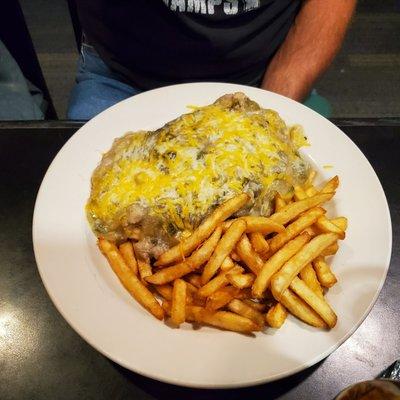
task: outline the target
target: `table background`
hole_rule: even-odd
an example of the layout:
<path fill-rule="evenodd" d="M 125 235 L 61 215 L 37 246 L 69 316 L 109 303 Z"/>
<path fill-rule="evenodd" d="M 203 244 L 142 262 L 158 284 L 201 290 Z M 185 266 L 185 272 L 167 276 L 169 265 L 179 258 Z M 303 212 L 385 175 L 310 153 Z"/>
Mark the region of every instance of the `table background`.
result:
<path fill-rule="evenodd" d="M 38 188 L 46 170 L 58 150 L 80 125 L 71 123 L 0 123 L 0 400 L 18 400 L 131 399 L 216 399 L 222 396 L 226 399 L 332 399 L 341 389 L 357 381 L 373 378 L 400 356 L 400 260 L 399 256 L 400 238 L 400 215 L 399 211 L 400 185 L 399 163 L 400 155 L 400 123 L 396 120 L 341 120 L 336 122 L 363 151 L 379 176 L 389 202 L 393 227 L 393 249 L 390 269 L 383 289 L 372 311 L 356 332 L 333 354 L 315 366 L 291 377 L 275 382 L 250 388 L 229 390 L 204 390 L 188 389 L 157 382 L 126 370 L 101 355 L 80 338 L 63 319 L 51 302 L 42 284 L 37 270 L 32 247 L 31 227 L 34 204 Z"/>

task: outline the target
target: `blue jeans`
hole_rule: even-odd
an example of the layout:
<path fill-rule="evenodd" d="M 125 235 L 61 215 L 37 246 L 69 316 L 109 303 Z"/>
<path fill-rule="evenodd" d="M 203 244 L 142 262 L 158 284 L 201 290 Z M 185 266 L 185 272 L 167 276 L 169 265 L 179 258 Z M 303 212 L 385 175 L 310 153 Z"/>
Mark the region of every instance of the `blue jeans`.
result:
<path fill-rule="evenodd" d="M 141 92 L 140 90 L 120 81 L 119 76 L 111 71 L 101 59 L 93 47 L 83 43 L 78 66 L 78 71 L 75 85 L 71 93 L 67 114 L 67 118 L 73 120 L 89 120 L 104 110 L 117 103 Z M 331 108 L 328 101 L 313 90 L 310 95 L 304 102 L 305 105 L 326 117 L 330 117 L 331 113 Z"/>
<path fill-rule="evenodd" d="M 83 43 L 81 50 L 81 55 L 78 64 L 78 70 L 76 79 L 76 83 L 71 93 L 67 113 L 67 118 L 73 120 L 89 120 L 104 110 L 117 103 L 136 94 L 140 93 L 140 90 L 134 88 L 127 84 L 120 81 L 118 75 L 111 71 L 102 60 L 93 47 Z"/>
<path fill-rule="evenodd" d="M 25 78 L 19 66 L 6 47 L 0 39 L 0 120 L 44 120 L 47 105 L 40 90 Z"/>

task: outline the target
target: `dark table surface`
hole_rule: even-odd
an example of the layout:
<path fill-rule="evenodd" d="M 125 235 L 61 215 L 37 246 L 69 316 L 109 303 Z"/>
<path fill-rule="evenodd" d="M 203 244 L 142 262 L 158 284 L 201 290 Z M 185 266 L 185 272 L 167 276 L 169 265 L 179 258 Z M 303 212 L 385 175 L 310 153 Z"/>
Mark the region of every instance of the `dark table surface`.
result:
<path fill-rule="evenodd" d="M 187 389 L 153 381 L 126 370 L 99 354 L 73 331 L 56 310 L 46 293 L 37 270 L 32 247 L 31 228 L 33 210 L 36 194 L 46 169 L 59 149 L 78 128 L 80 124 L 58 123 L 31 124 L 27 123 L 0 123 L 0 386 L 0 400 L 12 400 L 137 399 L 211 399 L 223 397 L 227 399 L 332 399 L 341 389 L 354 382 L 373 378 L 400 356 L 400 260 L 399 255 L 400 237 L 399 233 L 400 219 L 399 207 L 400 183 L 399 167 L 400 149 L 400 125 L 395 120 L 381 121 L 347 121 L 335 121 L 366 155 L 379 176 L 389 202 L 393 226 L 393 251 L 390 269 L 383 289 L 370 314 L 354 334 L 335 352 L 317 365 L 291 377 L 272 383 L 250 388 L 220 391 Z"/>

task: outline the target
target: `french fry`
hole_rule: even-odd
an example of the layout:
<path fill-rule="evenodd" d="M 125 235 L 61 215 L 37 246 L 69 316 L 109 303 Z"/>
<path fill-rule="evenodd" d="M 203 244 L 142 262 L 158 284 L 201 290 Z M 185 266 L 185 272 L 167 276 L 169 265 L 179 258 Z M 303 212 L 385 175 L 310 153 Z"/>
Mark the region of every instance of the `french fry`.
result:
<path fill-rule="evenodd" d="M 265 291 L 269 286 L 271 278 L 282 266 L 285 263 L 295 255 L 311 238 L 307 233 L 303 233 L 298 236 L 290 241 L 273 255 L 263 266 L 259 272 L 253 285 L 252 289 L 252 293 L 255 298 L 262 298 Z"/>
<path fill-rule="evenodd" d="M 267 324 L 273 328 L 279 329 L 283 324 L 285 321 L 287 317 L 288 313 L 285 307 L 280 303 L 277 303 L 269 309 L 265 317 Z"/>
<path fill-rule="evenodd" d="M 222 263 L 220 268 L 222 272 L 223 271 L 226 271 L 230 269 L 234 266 L 234 263 L 230 256 L 227 256 Z"/>
<path fill-rule="evenodd" d="M 153 286 L 155 290 L 159 293 L 164 300 L 170 301 L 172 300 L 172 296 L 173 288 L 168 284 L 164 284 L 166 285 L 155 285 Z M 187 287 L 186 296 L 186 303 L 188 304 L 192 304 L 193 302 L 193 296 L 197 294 L 192 291 L 193 286 L 190 286 L 190 283 L 186 282 Z"/>
<path fill-rule="evenodd" d="M 236 251 L 240 258 L 251 271 L 255 274 L 261 269 L 264 263 L 260 256 L 256 253 L 252 247 L 250 242 L 246 234 L 244 234 L 239 241 L 236 246 Z"/>
<path fill-rule="evenodd" d="M 266 304 L 257 302 L 253 300 L 249 299 L 243 299 L 244 304 L 245 303 L 256 310 L 262 313 L 263 312 L 264 312 L 266 308 Z"/>
<path fill-rule="evenodd" d="M 316 195 L 317 193 L 318 195 L 318 190 L 313 186 L 311 184 L 311 186 L 307 188 L 305 192 L 308 197 L 312 197 Z"/>
<path fill-rule="evenodd" d="M 323 194 L 318 194 L 312 197 L 309 197 L 304 199 L 287 205 L 283 208 L 268 218 L 280 224 L 286 224 L 297 217 L 302 213 L 310 209 L 328 201 L 333 197 L 334 193 L 325 193 Z"/>
<path fill-rule="evenodd" d="M 224 311 L 210 312 L 206 309 L 199 307 L 189 306 L 189 315 L 193 321 L 206 324 L 227 330 L 244 333 L 249 333 L 261 330 L 259 326 L 251 320 L 247 318 L 228 311 Z"/>
<path fill-rule="evenodd" d="M 186 304 L 194 304 L 195 302 L 195 298 L 196 300 L 199 298 L 198 294 L 198 290 L 195 286 L 190 283 L 186 281 L 185 280 L 186 286 Z"/>
<path fill-rule="evenodd" d="M 337 320 L 336 315 L 324 297 L 322 287 L 329 288 L 338 281 L 323 257 L 338 252 L 338 239 L 344 239 L 348 222 L 346 217 L 327 218 L 321 205 L 331 199 L 340 183 L 337 176 L 328 181 L 320 191 L 314 187 L 315 172 L 312 170 L 303 186 L 295 186 L 293 191 L 284 195 L 276 194 L 274 200 L 274 214 L 269 217 L 248 215 L 229 219 L 250 200 L 247 194 L 238 195 L 218 207 L 193 233 L 182 236 L 181 243 L 162 254 L 153 266 L 159 267 L 153 275 L 150 263 L 136 258 L 132 241 L 124 242 L 118 247 L 106 240 L 100 238 L 98 245 L 121 282 L 138 302 L 160 320 L 166 315 L 171 316 L 171 321 L 178 327 L 185 321 L 196 322 L 238 332 L 248 333 L 261 330 L 265 323 L 277 329 L 282 326 L 289 312 L 308 324 L 317 327 L 334 327 Z M 160 306 L 153 293 L 162 301 Z M 267 241 L 265 236 L 272 233 Z M 146 287 L 147 282 L 153 286 Z"/>
<path fill-rule="evenodd" d="M 316 293 L 319 297 L 323 297 L 323 291 L 314 269 L 311 264 L 307 264 L 300 272 L 300 278 L 306 283 L 308 287 Z"/>
<path fill-rule="evenodd" d="M 252 298 L 251 293 L 251 289 L 249 288 L 243 288 L 245 289 L 240 289 L 234 297 L 241 300 L 250 299 Z"/>
<path fill-rule="evenodd" d="M 186 317 L 185 313 L 186 307 L 186 282 L 181 279 L 176 279 L 174 282 L 172 295 L 171 314 L 171 319 L 174 324 L 179 327 L 179 325 L 186 321 Z"/>
<path fill-rule="evenodd" d="M 226 276 L 227 280 L 235 287 L 242 289 L 246 288 L 251 287 L 255 279 L 255 275 L 252 273 L 247 273 L 245 274 L 228 271 L 227 275 Z"/>
<path fill-rule="evenodd" d="M 291 283 L 290 288 L 312 308 L 314 309 L 327 324 L 331 329 L 335 326 L 337 321 L 337 317 L 332 309 L 325 299 L 320 297 L 314 292 L 299 278 L 295 277 Z"/>
<path fill-rule="evenodd" d="M 343 240 L 345 237 L 345 232 L 339 228 L 336 224 L 332 223 L 326 216 L 323 216 L 319 217 L 315 224 L 318 229 L 322 232 L 330 232 L 335 233 L 338 235 L 339 239 Z"/>
<path fill-rule="evenodd" d="M 310 226 L 308 227 L 303 231 L 306 232 L 312 237 L 318 236 L 317 235 L 321 232 L 314 226 Z"/>
<path fill-rule="evenodd" d="M 337 240 L 336 242 L 329 246 L 323 251 L 321 252 L 321 256 L 325 257 L 330 256 L 336 254 L 339 249 L 339 246 Z"/>
<path fill-rule="evenodd" d="M 232 271 L 235 274 L 243 272 L 243 268 L 239 266 L 235 266 L 228 271 L 221 271 L 221 273 L 212 279 L 203 286 L 198 289 L 197 294 L 202 297 L 209 297 L 211 294 L 225 286 L 228 285 L 229 281 L 227 277 L 227 274 Z"/>
<path fill-rule="evenodd" d="M 264 325 L 264 319 L 263 314 L 253 308 L 242 301 L 238 299 L 234 299 L 229 302 L 227 307 L 231 311 L 237 314 L 247 318 L 251 320 L 257 324 L 258 326 L 263 327 Z"/>
<path fill-rule="evenodd" d="M 275 232 L 281 232 L 284 230 L 284 226 L 278 222 L 274 221 L 269 218 L 256 216 L 246 216 L 239 218 L 246 222 L 247 226 L 246 233 L 258 232 L 264 235 Z"/>
<path fill-rule="evenodd" d="M 304 184 L 304 188 L 306 189 L 310 188 L 313 184 L 316 177 L 317 173 L 315 170 L 311 170 L 307 178 L 305 183 Z"/>
<path fill-rule="evenodd" d="M 161 306 L 167 316 L 171 316 L 171 302 L 168 300 L 164 300 L 166 299 L 162 300 Z"/>
<path fill-rule="evenodd" d="M 193 305 L 188 305 L 186 308 L 186 321 L 188 322 L 192 322 L 201 323 L 201 318 L 200 318 L 202 310 L 204 310 L 204 308 L 203 306 Z"/>
<path fill-rule="evenodd" d="M 241 261 L 239 256 L 238 255 L 235 251 L 232 251 L 230 255 L 230 256 L 232 259 L 232 260 L 237 262 Z"/>
<path fill-rule="evenodd" d="M 155 290 L 163 297 L 163 299 L 170 301 L 172 300 L 172 287 L 168 284 L 164 284 L 166 285 L 154 285 Z"/>
<path fill-rule="evenodd" d="M 269 249 L 269 245 L 263 234 L 259 232 L 253 232 L 255 233 L 250 233 L 249 236 L 250 241 L 253 248 L 261 257 L 265 257 L 268 253 Z"/>
<path fill-rule="evenodd" d="M 198 288 L 192 284 L 190 282 L 186 281 L 187 291 L 187 298 L 189 294 L 190 295 L 197 295 L 198 291 Z"/>
<path fill-rule="evenodd" d="M 211 236 L 205 241 L 203 245 L 190 256 L 186 261 L 173 266 L 164 268 L 158 271 L 154 274 L 146 278 L 146 282 L 158 285 L 160 285 L 171 282 L 195 270 L 205 263 L 209 259 L 215 248 L 221 236 L 222 230 L 221 228 L 217 228 Z"/>
<path fill-rule="evenodd" d="M 338 218 L 331 219 L 330 222 L 334 224 L 340 229 L 343 231 L 346 231 L 348 226 L 348 221 L 346 217 L 336 217 Z"/>
<path fill-rule="evenodd" d="M 227 220 L 220 224 L 221 227 L 223 232 L 226 232 L 228 228 L 232 225 L 232 223 L 238 219 L 239 218 L 233 218 L 235 219 L 231 219 Z"/>
<path fill-rule="evenodd" d="M 335 192 L 339 185 L 339 177 L 337 176 L 335 176 L 326 183 L 320 192 L 321 193 L 331 193 Z"/>
<path fill-rule="evenodd" d="M 197 296 L 193 298 L 193 303 L 191 304 L 198 306 L 205 307 L 206 305 L 206 298 L 203 298 L 199 296 Z"/>
<path fill-rule="evenodd" d="M 281 195 L 283 199 L 286 203 L 287 204 L 288 204 L 293 201 L 294 193 L 294 192 L 295 191 L 291 190 L 286 193 Z"/>
<path fill-rule="evenodd" d="M 223 307 L 238 296 L 240 292 L 240 290 L 232 286 L 226 286 L 213 293 L 207 298 L 206 303 L 206 308 L 209 310 L 214 311 L 219 309 Z"/>
<path fill-rule="evenodd" d="M 336 282 L 337 284 L 337 279 L 335 275 L 331 270 L 329 266 L 325 261 L 323 257 L 317 257 L 313 262 L 314 269 L 316 273 L 317 278 L 321 285 L 327 288 L 328 288 L 332 287 Z"/>
<path fill-rule="evenodd" d="M 304 190 L 301 186 L 295 186 L 294 189 L 294 196 L 296 200 L 297 201 L 302 200 L 308 197 Z"/>
<path fill-rule="evenodd" d="M 282 196 L 278 193 L 275 195 L 274 202 L 274 211 L 277 212 L 282 209 L 282 208 L 286 206 L 286 203 Z"/>
<path fill-rule="evenodd" d="M 325 328 L 328 326 L 321 317 L 305 302 L 299 297 L 295 294 L 289 289 L 288 289 L 283 292 L 281 299 L 281 304 L 295 316 L 304 322 L 312 326 L 319 328 Z"/>
<path fill-rule="evenodd" d="M 153 295 L 132 271 L 130 268 L 125 262 L 122 256 L 115 245 L 104 239 L 99 239 L 98 244 L 101 251 L 106 257 L 108 260 L 110 265 L 122 284 L 135 299 L 144 307 L 158 319 L 162 320 L 164 317 L 164 311 Z"/>
<path fill-rule="evenodd" d="M 148 277 L 152 275 L 152 271 L 151 266 L 147 261 L 141 259 L 137 259 L 137 265 L 139 273 L 140 278 L 143 280 Z"/>
<path fill-rule="evenodd" d="M 280 248 L 289 241 L 295 237 L 308 227 L 312 225 L 325 213 L 324 209 L 320 207 L 316 207 L 311 209 L 307 211 L 292 223 L 286 227 L 285 231 L 280 233 L 276 235 L 269 241 L 270 253 L 273 254 Z"/>
<path fill-rule="evenodd" d="M 250 233 L 257 232 L 264 234 L 264 235 L 275 232 L 281 232 L 284 230 L 284 226 L 281 224 L 271 220 L 270 218 L 258 216 L 244 216 L 239 218 L 226 221 L 222 224 L 223 230 L 226 231 L 231 225 L 235 221 L 240 220 L 244 220 L 247 225 L 246 229 L 246 233 Z"/>
<path fill-rule="evenodd" d="M 177 245 L 168 250 L 160 256 L 155 264 L 157 266 L 161 266 L 171 264 L 177 261 L 183 261 L 183 257 L 188 255 L 200 245 L 204 240 L 208 238 L 217 227 L 221 223 L 244 206 L 250 199 L 249 195 L 243 193 L 230 199 L 215 209 L 211 215 L 202 222 L 198 228 L 194 231 L 192 235 L 184 239 Z"/>
<path fill-rule="evenodd" d="M 128 242 L 123 243 L 119 246 L 119 250 L 126 263 L 130 268 L 135 275 L 139 274 L 138 273 L 138 270 L 137 261 L 135 256 L 133 247 L 131 241 L 126 241 Z"/>
<path fill-rule="evenodd" d="M 197 288 L 200 288 L 201 286 L 201 275 L 195 274 L 194 273 L 187 275 L 185 278 L 187 281 Z"/>
<path fill-rule="evenodd" d="M 304 245 L 302 249 L 283 265 L 281 269 L 271 278 L 271 288 L 274 298 L 279 302 L 283 292 L 287 289 L 292 281 L 306 265 L 319 256 L 322 251 L 337 240 L 338 236 L 333 233 L 326 233 L 317 236 L 308 243 Z"/>
<path fill-rule="evenodd" d="M 246 228 L 246 224 L 242 219 L 238 219 L 230 226 L 226 232 L 221 238 L 216 247 L 212 255 L 205 266 L 201 278 L 203 286 L 205 284 L 213 277 L 220 267 L 224 260 L 231 252 L 241 237 Z"/>

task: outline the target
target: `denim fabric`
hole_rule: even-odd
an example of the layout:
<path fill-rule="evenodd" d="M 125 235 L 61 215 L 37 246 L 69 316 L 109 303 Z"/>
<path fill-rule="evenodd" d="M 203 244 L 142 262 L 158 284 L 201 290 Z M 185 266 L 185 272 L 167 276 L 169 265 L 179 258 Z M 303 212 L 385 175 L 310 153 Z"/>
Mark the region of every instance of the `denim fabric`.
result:
<path fill-rule="evenodd" d="M 93 47 L 83 43 L 81 51 L 81 55 L 78 64 L 78 70 L 75 85 L 70 96 L 67 114 L 67 118 L 73 120 L 89 120 L 104 110 L 115 104 L 140 92 L 140 91 L 127 84 L 120 81 L 118 76 L 111 71 L 101 59 Z"/>
<path fill-rule="evenodd" d="M 120 81 L 118 75 L 111 71 L 102 60 L 93 47 L 83 43 L 81 51 L 81 55 L 78 64 L 78 71 L 75 85 L 71 93 L 67 115 L 67 118 L 73 120 L 89 120 L 104 110 L 117 103 L 141 92 L 140 90 Z M 308 98 L 304 102 L 305 105 L 326 117 L 330 117 L 332 112 L 329 102 L 323 97 L 313 90 Z"/>
<path fill-rule="evenodd" d="M 47 105 L 43 98 L 41 91 L 28 81 L 25 78 L 18 65 L 7 49 L 4 44 L 0 40 L 0 120 L 40 120 L 44 119 L 44 115 Z"/>

